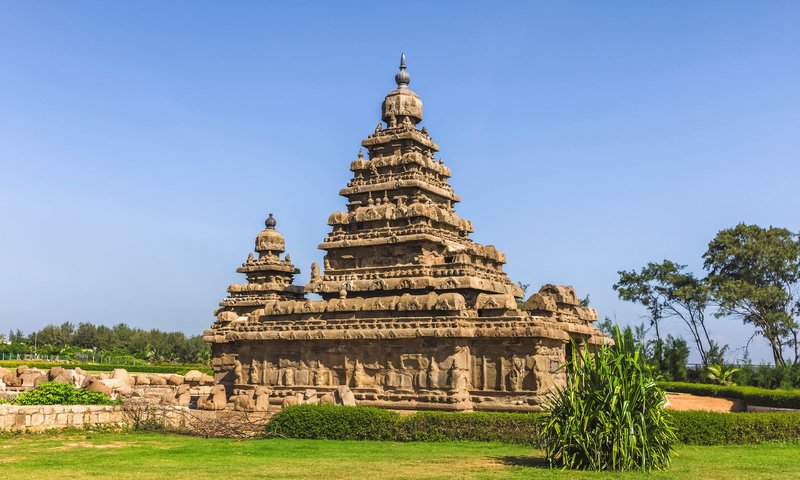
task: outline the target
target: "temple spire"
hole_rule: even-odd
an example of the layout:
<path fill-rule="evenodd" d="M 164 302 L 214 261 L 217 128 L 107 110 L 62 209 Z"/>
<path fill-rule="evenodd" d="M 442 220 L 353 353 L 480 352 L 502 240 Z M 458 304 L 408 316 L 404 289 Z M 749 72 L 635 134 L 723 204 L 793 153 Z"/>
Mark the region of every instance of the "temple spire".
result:
<path fill-rule="evenodd" d="M 407 87 L 410 82 L 410 76 L 406 70 L 405 56 L 403 51 L 401 55 L 399 70 L 395 77 L 395 80 L 399 88 L 403 88 Z"/>

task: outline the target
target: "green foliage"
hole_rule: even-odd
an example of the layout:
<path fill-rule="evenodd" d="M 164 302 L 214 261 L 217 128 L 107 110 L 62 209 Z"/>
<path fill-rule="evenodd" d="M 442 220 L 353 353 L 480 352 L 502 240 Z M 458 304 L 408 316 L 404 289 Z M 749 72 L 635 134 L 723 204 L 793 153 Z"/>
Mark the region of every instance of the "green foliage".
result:
<path fill-rule="evenodd" d="M 93 354 L 155 363 L 162 362 L 204 363 L 210 359 L 210 348 L 200 335 L 188 336 L 181 332 L 166 332 L 156 329 L 146 330 L 130 327 L 122 322 L 112 327 L 87 323 L 74 324 L 66 321 L 60 325 L 48 325 L 26 337 L 20 330 L 9 332 L 9 340 L 11 344 L 0 344 L 0 353 L 15 354 L 28 353 L 36 349 L 37 353 L 47 355 L 67 355 L 84 361 Z"/>
<path fill-rule="evenodd" d="M 80 368 L 86 371 L 110 371 L 118 368 L 137 373 L 172 373 L 181 375 L 191 370 L 197 370 L 209 374 L 213 373 L 212 369 L 206 365 L 189 364 L 179 365 L 138 365 L 134 366 L 130 365 L 108 364 L 78 363 L 73 362 L 67 363 L 39 362 L 32 362 L 20 360 L 15 360 L 11 361 L 0 361 L 0 367 L 11 368 L 15 368 L 20 365 L 26 365 L 32 368 L 36 368 L 47 370 L 54 366 L 60 366 L 66 368 Z"/>
<path fill-rule="evenodd" d="M 527 413 L 489 412 L 455 413 L 451 412 L 419 412 L 412 415 L 401 417 L 398 426 L 397 440 L 406 441 L 470 441 L 499 442 L 540 446 L 541 428 L 546 415 Z"/>
<path fill-rule="evenodd" d="M 739 368 L 727 366 L 720 364 L 710 365 L 707 368 L 707 378 L 718 384 L 728 386 L 734 386 L 735 383 L 732 379 L 734 374 L 740 370 Z"/>
<path fill-rule="evenodd" d="M 742 400 L 749 405 L 771 407 L 800 409 L 800 390 L 773 390 L 747 386 L 729 386 L 676 382 L 659 382 L 659 386 L 668 392 L 686 393 L 704 396 L 711 396 Z"/>
<path fill-rule="evenodd" d="M 769 441 L 797 441 L 800 437 L 800 413 L 786 413 L 782 412 L 768 413 L 732 413 L 689 411 L 669 412 L 679 442 L 686 444 L 703 445 L 752 444 Z"/>
<path fill-rule="evenodd" d="M 543 430 L 543 441 L 551 464 L 574 469 L 609 470 L 641 470 L 664 469 L 670 466 L 670 454 L 675 435 L 664 410 L 665 398 L 646 368 L 637 348 L 623 336 L 618 334 L 619 341 L 613 346 L 603 346 L 592 355 L 585 348 L 581 354 L 574 353 L 580 348 L 573 346 L 573 357 L 568 365 L 567 384 L 552 396 L 547 407 L 550 414 Z"/>
<path fill-rule="evenodd" d="M 383 409 L 368 407 L 348 407 L 333 405 L 295 405 L 282 410 L 271 419 L 266 428 L 267 435 L 283 436 L 294 438 L 342 440 L 392 440 L 396 438 L 397 427 L 400 417 L 398 413 Z"/>
<path fill-rule="evenodd" d="M 19 395 L 14 403 L 18 405 L 111 405 L 115 403 L 109 396 L 101 393 L 87 391 L 83 389 L 79 389 L 70 384 L 65 384 L 53 382 L 45 382 L 34 388 L 23 392 Z"/>
<path fill-rule="evenodd" d="M 449 412 L 418 412 L 411 415 L 403 416 L 391 411 L 367 407 L 346 407 L 334 405 L 297 405 L 280 411 L 271 419 L 266 429 L 266 435 L 294 438 L 350 440 L 436 441 L 494 441 L 519 444 L 538 445 L 544 414 L 492 412 L 457 413 Z"/>
<path fill-rule="evenodd" d="M 678 318 L 687 326 L 704 365 L 708 365 L 711 360 L 719 358 L 726 348 L 720 346 L 710 338 L 705 325 L 705 313 L 710 300 L 709 292 L 705 279 L 698 278 L 690 272 L 685 271 L 686 267 L 666 259 L 659 263 L 649 263 L 639 271 L 619 271 L 619 280 L 613 287 L 618 293 L 620 299 L 640 304 L 647 308 L 650 314 L 651 326 L 655 327 L 656 341 L 661 342 L 660 322 L 664 319 Z"/>
<path fill-rule="evenodd" d="M 793 317 L 800 313 L 800 299 L 797 294 L 800 278 L 800 238 L 789 230 L 771 227 L 767 228 L 742 223 L 733 228 L 721 230 L 710 243 L 704 257 L 704 266 L 709 272 L 708 281 L 713 295 L 720 307 L 719 316 L 729 316 L 737 318 L 756 327 L 756 333 L 767 339 L 771 346 L 775 365 L 786 365 L 784 348 L 794 346 L 794 362 L 798 364 L 798 325 Z"/>
<path fill-rule="evenodd" d="M 344 439 L 440 442 L 438 441 L 475 441 L 528 445 L 540 448 L 543 444 L 542 428 L 548 417 L 542 413 L 468 412 L 420 412 L 405 416 L 392 412 L 366 407 L 346 407 L 331 405 L 303 405 L 288 408 L 276 414 L 266 428 L 267 435 L 289 438 L 320 439 Z M 721 413 L 682 411 L 666 411 L 680 443 L 698 445 L 748 444 L 769 441 L 800 441 L 800 413 Z"/>
<path fill-rule="evenodd" d="M 796 364 L 790 364 L 783 366 L 778 366 L 762 365 L 756 366 L 749 364 L 739 366 L 739 371 L 733 375 L 733 379 L 737 384 L 765 388 L 770 389 L 781 388 L 785 389 L 800 388 L 800 365 Z"/>

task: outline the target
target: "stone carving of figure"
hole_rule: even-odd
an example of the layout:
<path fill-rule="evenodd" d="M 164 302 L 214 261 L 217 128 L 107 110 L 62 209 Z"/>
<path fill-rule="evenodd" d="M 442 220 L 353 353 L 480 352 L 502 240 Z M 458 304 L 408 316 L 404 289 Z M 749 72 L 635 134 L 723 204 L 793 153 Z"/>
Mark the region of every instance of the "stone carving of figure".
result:
<path fill-rule="evenodd" d="M 357 388 L 366 386 L 372 383 L 370 377 L 366 373 L 363 365 L 360 361 L 356 360 L 354 375 L 354 386 Z"/>
<path fill-rule="evenodd" d="M 257 361 L 253 360 L 250 367 L 249 376 L 249 384 L 260 384 L 262 380 L 261 377 L 261 371 Z"/>
<path fill-rule="evenodd" d="M 384 384 L 385 387 L 388 387 L 393 389 L 399 387 L 401 383 L 401 378 L 399 372 L 395 368 L 391 361 L 387 361 L 387 372 L 385 373 Z"/>
<path fill-rule="evenodd" d="M 313 262 L 311 266 L 311 282 L 314 283 L 318 282 L 321 280 L 320 271 L 319 265 L 315 262 Z"/>
<path fill-rule="evenodd" d="M 308 366 L 302 359 L 299 363 L 298 368 L 295 374 L 295 382 L 299 385 L 311 385 L 311 373 Z"/>
<path fill-rule="evenodd" d="M 325 257 L 324 260 L 324 267 L 326 271 L 330 269 L 331 267 L 329 258 Z"/>
<path fill-rule="evenodd" d="M 289 367 L 288 367 L 284 370 L 283 375 L 283 385 L 286 386 L 294 386 L 295 380 L 295 372 L 293 368 Z"/>
<path fill-rule="evenodd" d="M 377 133 L 381 131 L 383 126 L 382 123 L 378 123 L 375 129 L 375 133 Z"/>
<path fill-rule="evenodd" d="M 397 126 L 397 120 L 395 116 L 393 114 L 390 118 L 389 127 L 392 128 L 396 128 Z"/>
<path fill-rule="evenodd" d="M 325 386 L 330 385 L 330 373 L 328 369 L 324 367 L 321 361 L 317 362 L 317 367 L 313 371 L 313 381 L 315 386 Z"/>
<path fill-rule="evenodd" d="M 448 372 L 448 385 L 451 390 L 461 390 L 468 389 L 469 385 L 469 380 L 466 372 L 458 367 L 456 362 L 454 361 L 451 366 Z"/>
<path fill-rule="evenodd" d="M 427 374 L 427 385 L 429 389 L 439 388 L 439 368 L 438 364 L 432 356 L 429 366 Z"/>
<path fill-rule="evenodd" d="M 248 253 L 247 262 L 247 263 L 251 263 L 255 260 L 254 259 L 253 253 Z"/>
<path fill-rule="evenodd" d="M 522 390 L 522 381 L 524 377 L 524 359 L 519 359 L 515 357 L 512 357 L 511 368 L 507 376 L 508 390 L 515 392 Z"/>
<path fill-rule="evenodd" d="M 234 368 L 235 382 L 236 384 L 240 384 L 244 383 L 244 379 L 242 366 L 241 362 L 237 359 L 234 364 Z"/>

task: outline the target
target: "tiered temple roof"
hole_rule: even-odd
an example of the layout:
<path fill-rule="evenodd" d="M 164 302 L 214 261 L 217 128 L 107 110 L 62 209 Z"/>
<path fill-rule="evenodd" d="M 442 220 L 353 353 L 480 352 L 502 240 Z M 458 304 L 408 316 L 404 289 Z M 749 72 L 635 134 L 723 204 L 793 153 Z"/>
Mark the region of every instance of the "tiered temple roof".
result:
<path fill-rule="evenodd" d="M 285 251 L 285 241 L 283 237 L 275 228 L 277 223 L 271 212 L 265 223 L 266 228 L 257 236 L 255 243 L 256 259 L 251 252 L 245 262 L 235 271 L 246 274 L 247 283 L 241 284 L 233 284 L 228 287 L 229 296 L 220 302 L 221 312 L 231 308 L 242 314 L 249 313 L 271 301 L 299 299 L 304 298 L 302 286 L 293 285 L 294 274 L 301 273 L 292 263 L 288 253 L 283 259 L 279 258 Z"/>
<path fill-rule="evenodd" d="M 435 155 L 439 148 L 425 129 L 416 127 L 422 119 L 422 101 L 408 86 L 410 80 L 403 55 L 396 79 L 397 87 L 387 95 L 382 106 L 382 118 L 388 126 L 381 124 L 361 144 L 369 152 L 366 159 L 361 150 L 350 166 L 354 178 L 339 193 L 347 199 L 347 211 L 333 213 L 327 221 L 333 230 L 319 247 L 326 251 L 324 275 L 307 286 L 308 291 L 319 293 L 325 298 L 335 297 L 344 289 L 351 296 L 367 297 L 426 292 L 461 292 L 472 304 L 481 293 L 522 297 L 522 291 L 501 271 L 506 257 L 490 245 L 486 246 L 475 243 L 468 236 L 473 230 L 472 224 L 455 214 L 454 205 L 461 200 L 448 183 L 451 172 Z"/>

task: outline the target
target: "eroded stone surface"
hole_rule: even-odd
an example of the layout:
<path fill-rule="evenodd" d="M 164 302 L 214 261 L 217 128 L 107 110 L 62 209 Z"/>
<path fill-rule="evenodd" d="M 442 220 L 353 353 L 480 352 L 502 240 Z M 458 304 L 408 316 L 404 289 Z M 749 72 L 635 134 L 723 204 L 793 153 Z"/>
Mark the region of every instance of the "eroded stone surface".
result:
<path fill-rule="evenodd" d="M 309 285 L 293 285 L 294 266 L 285 252 L 285 240 L 277 231 L 272 213 L 256 241 L 257 258 L 251 254 L 238 270 L 248 276 L 245 284 L 231 285 L 216 314 L 217 320 L 203 336 L 212 343 L 214 378 L 231 395 L 237 395 L 240 410 L 251 404 L 249 391 L 263 385 L 272 389 L 273 402 L 288 405 L 330 396 L 342 402 L 401 408 L 536 410 L 549 390 L 564 379 L 561 371 L 570 338 L 589 347 L 607 341 L 592 324 L 598 319 L 594 308 L 582 307 L 571 286 L 546 285 L 521 304 L 523 292 L 502 270 L 507 257 L 491 245 L 480 245 L 469 238 L 474 226 L 454 211 L 459 198 L 448 183 L 451 171 L 437 155 L 439 148 L 425 128 L 417 128 L 422 119 L 422 101 L 408 86 L 410 79 L 403 63 L 396 79 L 399 86 L 388 94 L 382 105 L 382 122 L 362 143 L 363 149 L 349 166 L 354 176 L 340 193 L 347 201 L 345 210 L 329 215 L 330 232 L 319 247 L 326 252 L 321 266 L 312 263 Z M 306 293 L 318 294 L 319 300 L 307 298 Z"/>

